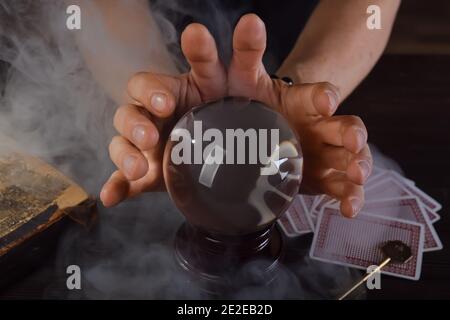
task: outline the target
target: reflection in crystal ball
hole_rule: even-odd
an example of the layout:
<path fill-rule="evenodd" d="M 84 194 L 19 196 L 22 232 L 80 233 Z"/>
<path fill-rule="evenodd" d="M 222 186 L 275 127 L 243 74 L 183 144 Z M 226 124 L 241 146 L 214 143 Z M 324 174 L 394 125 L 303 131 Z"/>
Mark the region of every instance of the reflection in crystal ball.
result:
<path fill-rule="evenodd" d="M 258 102 L 242 98 L 230 97 L 194 108 L 184 115 L 178 122 L 170 134 L 165 150 L 163 167 L 166 186 L 171 198 L 190 224 L 212 233 L 222 235 L 241 235 L 259 231 L 269 227 L 289 206 L 298 191 L 302 176 L 303 158 L 299 142 L 296 135 L 282 115 Z"/>

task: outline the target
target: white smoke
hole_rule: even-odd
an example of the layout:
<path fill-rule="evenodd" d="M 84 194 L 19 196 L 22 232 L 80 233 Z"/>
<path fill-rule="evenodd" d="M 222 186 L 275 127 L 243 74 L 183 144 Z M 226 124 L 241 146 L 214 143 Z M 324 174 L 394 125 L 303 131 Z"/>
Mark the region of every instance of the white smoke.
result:
<path fill-rule="evenodd" d="M 114 133 L 112 119 L 116 106 L 94 80 L 77 48 L 74 34 L 66 29 L 66 4 L 62 1 L 0 0 L 0 59 L 10 64 L 0 102 L 0 133 L 4 136 L 0 145 L 8 144 L 44 159 L 71 177 L 96 197 L 113 168 L 106 149 Z M 58 261 L 59 265 L 57 272 L 64 273 L 68 264 L 81 264 L 87 286 L 83 293 L 87 298 L 136 297 L 174 297 L 178 295 L 163 292 L 177 287 L 172 285 L 178 272 L 173 271 L 171 243 L 163 243 L 163 239 L 168 239 L 182 220 L 165 195 L 154 193 L 129 202 L 110 210 L 100 209 L 100 226 L 88 236 L 78 229 L 66 236 L 62 243 Z M 91 45 L 110 45 L 114 42 L 105 40 Z M 195 290 L 190 290 L 190 295 L 195 295 Z"/>
<path fill-rule="evenodd" d="M 66 3 L 56 0 L 0 0 L 0 59 L 10 64 L 0 102 L 0 133 L 10 137 L 22 149 L 51 163 L 76 181 L 92 194 L 97 195 L 102 185 L 113 169 L 106 149 L 113 134 L 112 119 L 116 106 L 95 81 L 86 66 L 78 50 L 73 32 L 66 30 Z M 113 209 L 100 211 L 100 224 L 90 233 L 77 229 L 67 234 L 61 243 L 55 272 L 65 275 L 65 268 L 72 263 L 80 265 L 84 277 L 82 298 L 201 298 L 198 288 L 188 284 L 185 276 L 176 267 L 172 258 L 172 238 L 182 219 L 165 194 L 154 193 L 126 202 Z M 295 273 L 286 269 L 280 271 L 280 280 L 273 290 L 269 291 L 256 287 L 245 287 L 236 293 L 236 298 L 274 298 L 293 297 L 333 298 L 334 290 L 349 286 L 355 278 L 355 272 L 342 267 L 330 266 L 323 267 L 304 258 L 296 267 Z M 158 1 L 154 7 L 159 11 L 154 14 L 164 30 L 166 44 L 173 48 L 179 37 L 171 21 L 162 14 L 168 8 L 179 13 L 193 13 L 173 1 Z M 232 24 L 219 9 L 209 4 L 211 22 L 215 22 L 220 26 L 214 34 L 221 39 L 219 47 L 226 59 L 229 54 L 224 48 L 229 48 Z M 112 46 L 110 50 L 122 50 L 113 46 L 114 42 L 93 37 L 92 50 L 99 46 Z M 49 289 L 46 296 L 61 298 L 60 293 Z M 67 297 L 80 297 L 75 293 L 67 292 Z M 102 28 L 102 21 L 100 15 L 96 23 Z M 181 58 L 176 65 L 183 65 Z M 295 274 L 300 275 L 300 282 Z"/>
<path fill-rule="evenodd" d="M 43 1 L 39 4 L 34 1 L 0 1 L 1 16 L 0 35 L 2 41 L 0 52 L 0 59 L 9 63 L 11 67 L 8 72 L 6 85 L 1 99 L 0 118 L 0 131 L 15 140 L 21 148 L 54 163 L 60 163 L 66 173 L 73 176 L 91 192 L 98 190 L 100 179 L 105 178 L 109 170 L 108 166 L 99 166 L 98 163 L 108 163 L 107 155 L 100 146 L 105 146 L 112 133 L 111 118 L 114 106 L 92 79 L 89 72 L 85 67 L 71 35 L 65 28 L 65 10 L 61 1 Z M 95 169 L 102 177 L 91 178 Z"/>

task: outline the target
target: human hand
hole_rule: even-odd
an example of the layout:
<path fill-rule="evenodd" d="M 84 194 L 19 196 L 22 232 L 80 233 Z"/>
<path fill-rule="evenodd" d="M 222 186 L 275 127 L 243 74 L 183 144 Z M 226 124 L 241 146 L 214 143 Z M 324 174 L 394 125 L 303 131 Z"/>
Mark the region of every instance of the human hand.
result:
<path fill-rule="evenodd" d="M 193 106 L 226 96 L 243 96 L 260 101 L 284 114 L 298 132 L 304 155 L 304 175 L 301 188 L 303 192 L 316 193 L 325 193 L 341 201 L 341 211 L 346 216 L 352 216 L 358 212 L 364 201 L 362 185 L 370 172 L 372 163 L 367 143 L 367 133 L 361 119 L 351 116 L 332 116 L 339 103 L 339 91 L 329 83 L 288 85 L 284 81 L 271 79 L 265 70 L 262 59 L 266 44 L 266 32 L 263 22 L 256 16 L 251 14 L 242 17 L 235 29 L 233 39 L 233 58 L 227 70 L 219 59 L 214 39 L 203 25 L 190 24 L 183 33 L 181 39 L 182 50 L 191 67 L 190 72 L 176 77 L 150 73 L 138 73 L 129 81 L 128 92 L 134 103 L 120 107 L 115 115 L 114 124 L 120 135 L 113 138 L 110 147 L 111 158 L 118 168 L 102 189 L 101 198 L 105 206 L 112 206 L 127 198 L 144 192 L 163 188 L 162 155 L 165 141 L 164 137 L 176 121 Z"/>

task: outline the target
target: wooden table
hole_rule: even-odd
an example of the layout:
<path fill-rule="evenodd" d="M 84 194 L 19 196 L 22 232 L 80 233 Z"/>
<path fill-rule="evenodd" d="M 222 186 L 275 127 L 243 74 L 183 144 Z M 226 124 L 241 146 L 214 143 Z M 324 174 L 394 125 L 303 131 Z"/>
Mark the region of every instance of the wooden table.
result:
<path fill-rule="evenodd" d="M 382 289 L 368 292 L 368 299 L 429 299 L 450 298 L 450 174 L 448 173 L 450 164 L 450 56 L 396 56 L 384 56 L 371 74 L 338 111 L 342 114 L 357 114 L 366 122 L 370 136 L 369 140 L 381 149 L 381 151 L 398 162 L 405 172 L 406 176 L 415 181 L 418 186 L 442 203 L 443 208 L 440 212 L 441 220 L 436 223 L 436 229 L 444 245 L 444 250 L 424 254 L 421 280 L 417 281 L 404 280 L 386 276 L 382 277 Z M 51 260 L 33 274 L 0 293 L 0 298 L 33 298 L 48 297 L 48 291 L 51 297 L 64 297 L 67 293 L 63 287 L 65 274 L 55 275 Z M 309 245 L 302 240 L 304 246 Z"/>
<path fill-rule="evenodd" d="M 366 124 L 369 134 L 369 141 L 376 145 L 383 153 L 397 161 L 404 171 L 406 176 L 416 182 L 416 185 L 442 203 L 443 208 L 439 213 L 442 218 L 435 225 L 444 246 L 443 250 L 424 254 L 421 279 L 417 282 L 387 277 L 382 277 L 382 289 L 369 291 L 369 299 L 431 299 L 450 298 L 450 56 L 421 56 L 389 55 L 383 57 L 370 75 L 338 111 L 342 114 L 355 114 L 361 117 Z"/>

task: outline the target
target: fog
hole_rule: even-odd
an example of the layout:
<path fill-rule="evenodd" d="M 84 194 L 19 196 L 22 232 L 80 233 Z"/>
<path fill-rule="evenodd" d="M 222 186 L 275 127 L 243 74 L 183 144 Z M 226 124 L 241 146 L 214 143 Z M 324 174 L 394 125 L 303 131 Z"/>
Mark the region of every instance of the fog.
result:
<path fill-rule="evenodd" d="M 114 132 L 111 121 L 117 105 L 94 79 L 78 49 L 74 31 L 68 31 L 66 27 L 66 5 L 64 1 L 42 0 L 0 0 L 0 58 L 11 66 L 6 74 L 4 90 L 0 100 L 0 145 L 12 145 L 44 159 L 73 179 L 94 196 L 98 195 L 102 185 L 114 169 L 107 152 L 107 147 Z M 65 284 L 50 284 L 45 297 L 60 298 L 193 298 L 206 297 L 195 284 L 191 284 L 173 261 L 172 244 L 174 234 L 184 219 L 164 193 L 151 193 L 126 202 L 113 209 L 105 210 L 99 203 L 99 224 L 91 232 L 76 227 L 66 234 L 59 245 L 55 273 L 64 276 L 66 267 L 71 264 L 80 265 L 83 277 L 81 292 L 51 291 L 52 287 Z M 360 273 L 346 268 L 309 261 L 306 248 L 298 251 L 299 260 L 280 271 L 279 279 L 270 290 L 255 286 L 243 286 L 233 294 L 233 298 L 331 298 L 353 283 Z M 154 50 L 166 46 L 178 71 L 186 68 L 177 45 L 179 35 L 170 17 L 165 15 L 168 9 L 180 13 L 192 13 L 190 9 L 181 6 L 179 1 L 159 1 L 154 6 L 154 17 L 165 34 Z M 210 5 L 206 8 L 211 25 L 216 26 L 213 32 L 218 39 L 221 54 L 226 61 L 229 57 L 232 23 L 228 17 L 236 17 L 238 12 L 224 13 L 217 7 Z M 99 49 L 121 52 L 122 48 L 112 39 L 108 39 L 100 32 L 105 26 L 101 16 L 93 15 L 99 33 L 97 37 L 91 34 L 89 46 L 94 53 Z M 250 265 L 241 274 L 251 277 L 258 268 Z M 125 1 L 131 7 L 134 1 Z M 294 243 L 302 243 L 301 237 Z"/>

